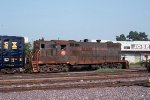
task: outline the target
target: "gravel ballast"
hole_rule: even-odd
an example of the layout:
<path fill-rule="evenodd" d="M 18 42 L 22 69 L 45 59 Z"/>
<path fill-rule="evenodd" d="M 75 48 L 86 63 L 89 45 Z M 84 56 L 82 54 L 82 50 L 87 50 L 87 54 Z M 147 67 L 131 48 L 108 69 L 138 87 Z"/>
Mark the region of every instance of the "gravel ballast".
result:
<path fill-rule="evenodd" d="M 126 87 L 127 86 L 123 87 L 114 87 L 98 88 L 82 89 L 78 89 L 60 90 L 38 90 L 28 91 L 20 92 L 16 92 L 0 93 L 0 100 L 150 100 L 150 87 L 134 86 Z"/>

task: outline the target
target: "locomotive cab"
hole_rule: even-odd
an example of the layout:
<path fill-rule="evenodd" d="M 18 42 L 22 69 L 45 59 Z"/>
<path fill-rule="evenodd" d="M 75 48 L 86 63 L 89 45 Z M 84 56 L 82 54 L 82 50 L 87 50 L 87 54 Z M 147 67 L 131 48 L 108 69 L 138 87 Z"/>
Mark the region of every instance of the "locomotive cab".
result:
<path fill-rule="evenodd" d="M 66 41 L 56 40 L 58 41 L 54 40 L 48 41 L 39 40 L 34 42 L 34 48 L 35 48 L 33 52 L 33 57 L 32 66 L 37 66 L 33 68 L 36 68 L 34 69 L 33 70 L 37 69 L 35 70 L 42 70 L 43 73 L 45 71 L 48 72 L 60 70 L 63 70 L 63 68 L 59 66 L 64 65 L 65 65 L 68 59 L 67 55 L 68 47 L 67 43 Z"/>

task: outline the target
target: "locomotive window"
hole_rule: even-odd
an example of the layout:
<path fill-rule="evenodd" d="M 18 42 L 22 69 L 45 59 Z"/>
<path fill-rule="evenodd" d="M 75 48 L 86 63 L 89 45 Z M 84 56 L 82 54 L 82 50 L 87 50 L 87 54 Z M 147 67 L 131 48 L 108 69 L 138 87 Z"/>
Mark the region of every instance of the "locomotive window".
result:
<path fill-rule="evenodd" d="M 45 44 L 41 44 L 41 48 L 45 48 Z"/>
<path fill-rule="evenodd" d="M 61 45 L 61 49 L 65 49 L 66 47 L 66 45 Z"/>

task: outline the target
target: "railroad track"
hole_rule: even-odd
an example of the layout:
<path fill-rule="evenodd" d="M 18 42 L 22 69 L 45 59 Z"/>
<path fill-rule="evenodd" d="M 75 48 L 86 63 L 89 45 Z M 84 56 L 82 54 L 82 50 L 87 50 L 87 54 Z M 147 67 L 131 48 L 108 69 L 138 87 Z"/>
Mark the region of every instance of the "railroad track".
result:
<path fill-rule="evenodd" d="M 62 90 L 63 89 L 81 88 L 89 88 L 104 87 L 116 87 L 120 86 L 118 87 L 123 86 L 149 86 L 149 81 L 148 83 L 147 79 L 143 80 L 139 80 L 129 81 L 124 81 L 108 82 L 95 82 L 87 83 L 89 82 L 83 83 L 80 82 L 71 84 L 72 83 L 52 84 L 38 84 L 26 85 L 10 86 L 8 87 L 4 86 L 4 88 L 0 88 L 0 92 L 13 92 L 22 91 L 37 90 L 48 90 L 46 89 L 50 90 L 55 89 L 53 90 L 60 89 Z"/>
<path fill-rule="evenodd" d="M 116 72 L 106 72 L 108 73 L 104 72 L 103 74 L 103 72 L 89 71 L 75 72 L 71 72 L 55 73 L 34 73 L 30 74 L 26 73 L 16 74 L 4 74 L 6 75 L 2 74 L 0 76 L 0 80 L 11 79 L 20 79 L 24 78 L 22 79 L 26 78 L 28 79 L 33 78 L 44 78 L 42 77 L 46 78 L 61 77 L 76 77 L 80 76 L 78 77 L 83 76 L 94 76 L 98 75 L 96 76 L 112 75 L 128 74 L 140 74 L 140 73 L 142 74 L 147 73 L 146 69 L 125 69 L 127 70 Z"/>
<path fill-rule="evenodd" d="M 14 79 L 10 79 L 0 80 L 0 92 L 4 92 L 19 91 L 35 90 L 52 89 L 60 89 L 77 88 L 85 88 L 102 87 L 108 87 L 125 86 L 131 86 L 135 85 L 144 86 L 148 86 L 149 84 L 150 74 L 148 73 L 139 74 L 135 73 L 129 74 L 125 73 L 127 74 L 117 75 L 108 75 L 106 74 L 102 76 L 102 75 L 80 76 L 76 76 L 58 77 L 51 77 L 45 78 L 47 77 L 41 78 L 32 78 Z"/>

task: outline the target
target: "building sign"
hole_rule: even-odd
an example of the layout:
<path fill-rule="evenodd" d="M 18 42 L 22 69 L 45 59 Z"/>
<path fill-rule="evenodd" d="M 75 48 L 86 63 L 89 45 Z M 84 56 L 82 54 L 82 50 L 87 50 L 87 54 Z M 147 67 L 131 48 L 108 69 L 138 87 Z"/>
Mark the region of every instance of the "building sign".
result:
<path fill-rule="evenodd" d="M 150 44 L 131 44 L 131 49 L 146 50 L 150 50 Z"/>

